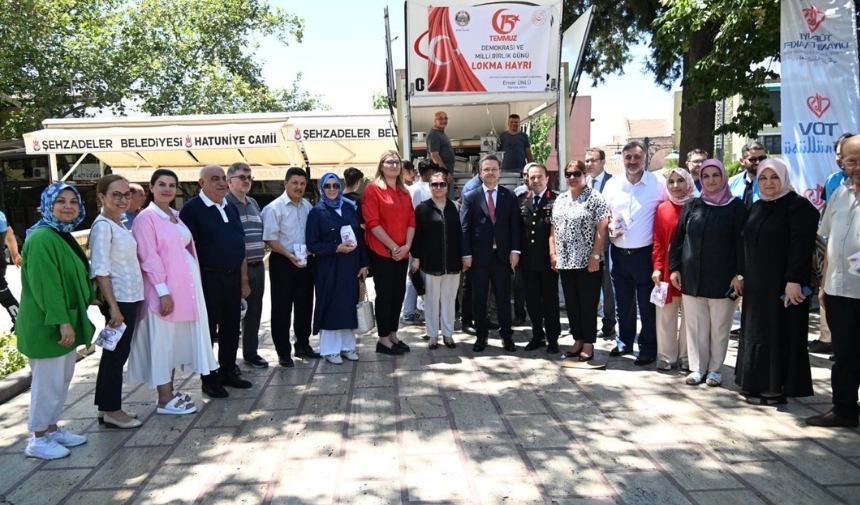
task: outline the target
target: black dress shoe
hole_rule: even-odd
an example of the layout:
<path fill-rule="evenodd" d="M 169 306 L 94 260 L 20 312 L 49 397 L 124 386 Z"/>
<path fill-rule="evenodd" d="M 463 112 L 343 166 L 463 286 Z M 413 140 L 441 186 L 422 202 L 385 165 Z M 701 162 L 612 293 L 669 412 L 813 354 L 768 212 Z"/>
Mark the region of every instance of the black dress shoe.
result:
<path fill-rule="evenodd" d="M 269 365 L 267 361 L 262 358 L 258 355 L 250 358 L 244 358 L 243 361 L 248 364 L 256 368 L 268 368 Z"/>
<path fill-rule="evenodd" d="M 813 353 L 829 354 L 833 352 L 832 348 L 832 344 L 816 339 L 808 344 L 808 352 Z"/>
<path fill-rule="evenodd" d="M 512 322 L 513 327 L 514 326 L 521 326 L 525 324 L 527 318 L 520 316 L 517 317 L 516 316 Z"/>
<path fill-rule="evenodd" d="M 211 379 L 203 380 L 202 387 L 202 392 L 211 398 L 225 398 L 229 396 L 229 394 L 224 387 L 221 386 L 218 381 L 214 377 Z"/>
<path fill-rule="evenodd" d="M 827 427 L 855 427 L 860 426 L 860 421 L 857 417 L 851 418 L 844 417 L 836 414 L 832 410 L 824 414 L 810 417 L 805 420 L 806 424 L 814 426 Z"/>
<path fill-rule="evenodd" d="M 289 357 L 284 358 L 280 356 L 278 362 L 281 367 L 290 368 L 294 367 L 294 363 L 292 359 Z"/>
<path fill-rule="evenodd" d="M 297 347 L 294 353 L 295 357 L 298 358 L 313 359 L 317 359 L 321 358 L 321 355 L 313 350 L 311 346 L 309 346 L 302 348 Z"/>
<path fill-rule="evenodd" d="M 546 343 L 544 339 L 533 339 L 529 341 L 529 342 L 525 347 L 526 352 L 527 351 L 531 351 L 536 350 L 544 346 Z"/>
<path fill-rule="evenodd" d="M 252 388 L 253 384 L 249 381 L 243 379 L 237 375 L 231 372 L 226 374 L 219 374 L 218 378 L 218 382 L 223 386 L 227 386 L 239 389 L 248 389 Z"/>
<path fill-rule="evenodd" d="M 633 350 L 627 349 L 622 350 L 617 346 L 611 350 L 609 354 L 612 357 L 619 357 L 625 355 L 631 354 Z"/>
<path fill-rule="evenodd" d="M 383 354 L 399 356 L 404 354 L 404 351 L 396 345 L 392 345 L 390 348 L 386 346 L 380 342 L 377 342 L 376 348 L 376 352 Z"/>
<path fill-rule="evenodd" d="M 552 355 L 553 354 L 557 354 L 561 351 L 560 350 L 557 343 L 549 343 L 547 347 L 547 353 Z"/>
<path fill-rule="evenodd" d="M 486 325 L 488 330 L 498 330 L 500 329 L 500 325 L 493 323 L 488 321 Z"/>
<path fill-rule="evenodd" d="M 476 352 L 483 352 L 485 349 L 487 345 L 487 339 L 488 338 L 484 337 L 483 338 L 479 337 L 480 338 L 477 338 L 475 343 L 473 347 L 473 351 Z"/>
<path fill-rule="evenodd" d="M 644 366 L 650 364 L 654 362 L 656 358 L 654 357 L 644 357 L 640 356 L 635 359 L 634 364 L 634 365 L 639 366 Z"/>
<path fill-rule="evenodd" d="M 439 348 L 438 343 L 430 343 L 428 346 L 428 348 L 431 350 L 435 350 Z"/>
<path fill-rule="evenodd" d="M 518 349 L 512 340 L 512 339 L 508 338 L 503 340 L 503 347 L 505 351 L 510 352 L 514 352 Z"/>
<path fill-rule="evenodd" d="M 614 328 L 605 328 L 597 331 L 596 338 L 601 339 L 609 339 L 614 338 L 616 333 Z"/>
<path fill-rule="evenodd" d="M 237 364 L 234 364 L 233 371 L 233 373 L 237 375 L 241 375 L 241 370 Z"/>
<path fill-rule="evenodd" d="M 411 351 L 410 347 L 401 340 L 397 342 L 394 346 L 400 349 L 405 353 L 405 352 L 409 352 Z"/>
<path fill-rule="evenodd" d="M 443 338 L 444 344 L 447 348 L 453 349 L 457 347 L 455 341 L 454 343 L 453 337 L 449 337 L 447 338 Z"/>

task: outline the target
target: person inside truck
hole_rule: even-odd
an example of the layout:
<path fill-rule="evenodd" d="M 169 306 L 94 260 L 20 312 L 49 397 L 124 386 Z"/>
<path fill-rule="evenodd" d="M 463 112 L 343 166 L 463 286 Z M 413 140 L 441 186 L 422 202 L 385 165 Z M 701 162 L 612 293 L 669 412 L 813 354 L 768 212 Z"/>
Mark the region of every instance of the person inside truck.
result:
<path fill-rule="evenodd" d="M 426 139 L 426 145 L 429 156 L 438 167 L 444 169 L 449 173 L 453 173 L 455 166 L 455 156 L 450 139 L 445 133 L 449 118 L 444 111 L 439 111 L 435 113 L 433 126 L 428 133 Z"/>
<path fill-rule="evenodd" d="M 499 149 L 505 153 L 502 162 L 502 171 L 518 171 L 523 169 L 527 163 L 533 163 L 533 158 L 530 147 L 530 143 L 528 135 L 524 132 L 520 131 L 520 117 L 516 114 L 510 114 L 507 124 L 508 130 L 499 134 Z"/>

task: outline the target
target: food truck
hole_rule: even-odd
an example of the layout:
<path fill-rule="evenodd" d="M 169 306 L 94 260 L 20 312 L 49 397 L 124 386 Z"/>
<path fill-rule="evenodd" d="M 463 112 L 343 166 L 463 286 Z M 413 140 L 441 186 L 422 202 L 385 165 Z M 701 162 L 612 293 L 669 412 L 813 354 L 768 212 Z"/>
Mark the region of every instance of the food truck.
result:
<path fill-rule="evenodd" d="M 476 168 L 480 155 L 498 153 L 498 134 L 506 130 L 508 115 L 519 114 L 523 125 L 543 114 L 566 118 L 572 105 L 571 92 L 575 87 L 579 64 L 591 17 L 590 8 L 561 36 L 563 1 L 476 3 L 472 0 L 440 0 L 431 6 L 416 0 L 405 0 L 405 69 L 392 68 L 392 52 L 388 8 L 385 12 L 387 62 L 387 87 L 390 110 L 397 132 L 397 144 L 402 157 L 415 161 L 427 157 L 426 134 L 433 125 L 435 112 L 444 110 L 450 119 L 445 132 L 450 139 L 457 158 L 454 169 L 457 185 L 462 186 Z M 555 143 L 560 161 L 568 159 L 567 121 L 558 121 L 556 138 L 566 140 Z M 501 184 L 520 185 L 520 171 L 503 174 Z"/>

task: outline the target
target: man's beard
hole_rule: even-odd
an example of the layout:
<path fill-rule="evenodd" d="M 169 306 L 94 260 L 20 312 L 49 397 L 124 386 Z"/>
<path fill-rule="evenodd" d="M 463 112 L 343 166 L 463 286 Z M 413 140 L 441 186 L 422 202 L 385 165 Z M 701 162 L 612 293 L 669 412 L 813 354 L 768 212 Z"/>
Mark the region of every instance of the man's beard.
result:
<path fill-rule="evenodd" d="M 643 172 L 644 170 L 644 166 L 637 167 L 633 169 L 629 168 L 630 167 L 625 166 L 625 171 L 627 175 L 635 176 Z"/>

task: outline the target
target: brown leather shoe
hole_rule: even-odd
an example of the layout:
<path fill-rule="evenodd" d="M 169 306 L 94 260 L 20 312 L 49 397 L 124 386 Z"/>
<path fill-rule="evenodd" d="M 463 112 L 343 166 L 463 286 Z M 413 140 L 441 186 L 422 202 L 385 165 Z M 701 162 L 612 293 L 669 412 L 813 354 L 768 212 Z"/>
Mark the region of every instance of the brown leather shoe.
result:
<path fill-rule="evenodd" d="M 824 414 L 810 417 L 805 420 L 806 424 L 813 426 L 828 427 L 855 427 L 860 426 L 860 421 L 857 417 L 853 419 L 837 415 L 832 410 Z"/>

